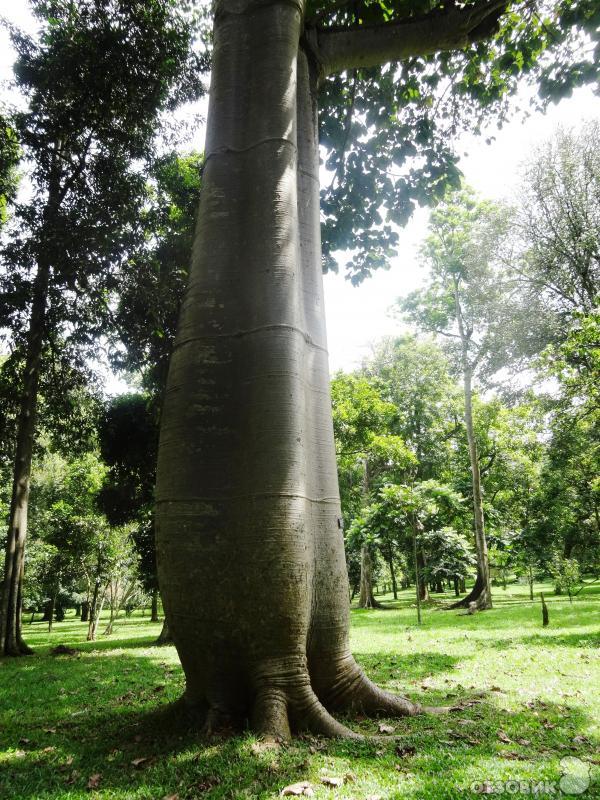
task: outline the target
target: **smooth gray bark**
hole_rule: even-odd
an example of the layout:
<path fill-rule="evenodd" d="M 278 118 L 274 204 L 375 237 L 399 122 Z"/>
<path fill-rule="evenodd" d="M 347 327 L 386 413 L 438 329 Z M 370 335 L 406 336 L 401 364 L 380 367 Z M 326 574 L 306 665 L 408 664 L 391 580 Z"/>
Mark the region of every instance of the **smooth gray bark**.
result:
<path fill-rule="evenodd" d="M 330 715 L 329 709 L 359 707 L 367 712 L 416 713 L 416 705 L 373 687 L 353 660 L 348 645 L 348 592 L 331 413 L 320 254 L 316 74 L 299 45 L 302 9 L 289 3 L 262 6 L 244 1 L 217 4 L 205 168 L 191 272 L 170 369 L 162 420 L 157 481 L 157 558 L 166 617 L 185 672 L 187 706 L 201 715 L 207 728 L 249 717 L 256 731 L 286 737 L 294 727 L 340 737 L 353 735 Z"/>

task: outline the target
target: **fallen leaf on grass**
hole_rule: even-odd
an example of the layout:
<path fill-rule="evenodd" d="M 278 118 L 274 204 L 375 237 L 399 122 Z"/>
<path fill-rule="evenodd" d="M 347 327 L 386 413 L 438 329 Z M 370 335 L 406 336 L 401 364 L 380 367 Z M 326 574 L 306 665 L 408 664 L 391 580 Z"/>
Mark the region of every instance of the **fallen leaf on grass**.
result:
<path fill-rule="evenodd" d="M 174 794 L 172 795 L 167 795 L 162 798 L 162 800 L 179 800 L 179 796 L 178 794 Z"/>
<path fill-rule="evenodd" d="M 512 741 L 508 735 L 502 730 L 498 730 L 497 732 L 497 736 L 499 740 L 505 743 L 512 743 Z"/>
<path fill-rule="evenodd" d="M 80 772 L 76 770 L 73 770 L 67 779 L 66 782 L 68 785 L 72 785 L 76 782 L 80 775 Z"/>
<path fill-rule="evenodd" d="M 281 796 L 313 796 L 314 792 L 310 783 L 306 781 L 301 781 L 283 788 L 280 793 Z"/>
<path fill-rule="evenodd" d="M 334 788 L 339 787 L 343 785 L 343 778 L 337 777 L 325 776 L 321 778 L 321 783 L 326 786 Z"/>
<path fill-rule="evenodd" d="M 44 748 L 43 748 L 42 752 L 45 753 L 49 753 L 54 751 L 57 749 L 53 746 L 48 746 Z"/>
<path fill-rule="evenodd" d="M 42 730 L 44 730 L 44 733 L 51 734 L 56 734 L 56 728 L 47 728 Z"/>
<path fill-rule="evenodd" d="M 516 739 L 517 743 L 525 747 L 531 745 L 531 740 L 521 738 Z"/>
<path fill-rule="evenodd" d="M 26 752 L 22 750 L 16 750 L 14 755 L 18 758 L 22 758 L 26 756 Z"/>
<path fill-rule="evenodd" d="M 527 760 L 527 757 L 515 751 L 500 751 L 499 755 L 502 758 L 510 760 Z"/>
<path fill-rule="evenodd" d="M 395 729 L 393 726 L 381 723 L 378 727 L 379 732 L 383 734 L 390 734 L 394 733 Z"/>
<path fill-rule="evenodd" d="M 395 750 L 396 754 L 401 757 L 408 757 L 412 756 L 416 754 L 416 747 L 411 745 L 398 745 Z"/>
<path fill-rule="evenodd" d="M 461 718 L 461 719 L 456 720 L 456 723 L 460 725 L 467 726 L 476 724 L 474 720 Z"/>
<path fill-rule="evenodd" d="M 129 763 L 135 768 L 139 768 L 145 764 L 149 760 L 148 757 L 140 757 L 138 758 L 134 759 Z"/>
<path fill-rule="evenodd" d="M 576 735 L 573 739 L 573 743 L 578 744 L 591 744 L 590 740 L 585 736 L 583 735 Z"/>
<path fill-rule="evenodd" d="M 498 686 L 494 685 L 490 687 L 490 691 L 497 692 L 502 692 L 503 690 Z"/>
<path fill-rule="evenodd" d="M 262 740 L 255 742 L 251 745 L 251 750 L 254 754 L 259 755 L 263 753 L 268 751 L 279 750 L 281 747 L 281 741 L 273 739 L 269 739 L 267 740 Z"/>
<path fill-rule="evenodd" d="M 383 800 L 381 795 L 368 795 L 365 800 Z"/>
<path fill-rule="evenodd" d="M 29 744 L 31 740 L 27 738 L 23 737 L 19 739 L 18 744 L 21 745 L 25 745 Z"/>
<path fill-rule="evenodd" d="M 101 778 L 101 774 L 97 773 L 90 776 L 88 780 L 87 787 L 90 790 L 98 788 Z"/>

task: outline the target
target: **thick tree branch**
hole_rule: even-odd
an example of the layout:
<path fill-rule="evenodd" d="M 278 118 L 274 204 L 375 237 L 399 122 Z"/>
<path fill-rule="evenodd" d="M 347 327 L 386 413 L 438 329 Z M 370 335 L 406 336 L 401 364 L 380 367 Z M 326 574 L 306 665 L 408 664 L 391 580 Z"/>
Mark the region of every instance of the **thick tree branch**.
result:
<path fill-rule="evenodd" d="M 313 30 L 307 36 L 314 54 L 319 62 L 324 76 L 350 69 L 372 67 L 417 56 L 429 55 L 437 52 L 465 48 L 472 43 L 489 37 L 495 31 L 499 18 L 508 4 L 508 0 L 487 0 L 467 6 L 451 8 L 447 13 L 434 13 L 417 20 L 404 20 L 373 26 L 361 26 L 346 30 Z"/>

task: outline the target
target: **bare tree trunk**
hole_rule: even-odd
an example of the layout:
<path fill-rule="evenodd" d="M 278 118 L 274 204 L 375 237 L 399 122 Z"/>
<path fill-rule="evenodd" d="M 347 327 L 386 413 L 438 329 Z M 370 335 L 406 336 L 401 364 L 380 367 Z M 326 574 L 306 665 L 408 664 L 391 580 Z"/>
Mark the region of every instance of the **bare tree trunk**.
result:
<path fill-rule="evenodd" d="M 240 0 L 232 14 L 226 0 L 216 0 L 212 78 L 203 184 L 189 287 L 184 300 L 163 409 L 157 480 L 157 558 L 166 618 L 186 674 L 186 705 L 203 718 L 206 728 L 249 719 L 255 731 L 287 738 L 292 727 L 334 736 L 353 735 L 330 715 L 329 709 L 357 707 L 367 712 L 415 713 L 419 708 L 405 699 L 386 694 L 370 683 L 352 658 L 348 644 L 348 578 L 345 562 L 329 389 L 319 235 L 316 75 L 299 45 L 302 11 L 285 1 L 265 6 Z M 214 591 L 214 575 L 220 575 L 219 593 Z"/>
<path fill-rule="evenodd" d="M 397 600 L 398 598 L 397 582 L 396 579 L 393 557 L 390 556 L 388 563 L 389 568 L 391 577 L 392 585 L 392 590 L 394 599 Z"/>
<path fill-rule="evenodd" d="M 417 619 L 418 624 L 421 625 L 422 620 L 421 616 L 422 582 L 420 570 L 419 560 L 417 539 L 419 528 L 416 520 L 413 519 L 412 525 L 413 531 L 413 553 L 415 576 L 415 589 L 416 597 Z"/>
<path fill-rule="evenodd" d="M 419 582 L 419 592 L 421 601 L 425 602 L 429 601 L 430 597 L 427 582 L 424 577 L 423 577 L 426 565 L 426 560 L 421 548 L 418 547 L 416 559 L 417 566 L 420 577 Z"/>
<path fill-rule="evenodd" d="M 456 313 L 462 345 L 462 361 L 465 413 L 464 417 L 467 436 L 472 479 L 475 539 L 477 562 L 477 579 L 472 591 L 464 598 L 453 604 L 450 608 L 467 607 L 475 601 L 478 609 L 492 609 L 492 603 L 487 542 L 485 532 L 481 482 L 478 453 L 474 430 L 472 407 L 472 367 L 470 361 L 468 348 L 471 332 L 466 329 L 463 321 L 457 281 L 455 281 L 455 297 Z"/>
<path fill-rule="evenodd" d="M 158 589 L 154 589 L 152 592 L 151 605 L 151 622 L 155 623 L 159 622 L 158 608 L 158 604 L 159 594 Z"/>
<path fill-rule="evenodd" d="M 35 434 L 41 361 L 45 329 L 46 307 L 50 268 L 46 260 L 42 259 L 39 263 L 33 289 L 33 296 L 28 334 L 22 393 L 18 418 L 12 492 L 5 556 L 4 578 L 0 600 L 0 656 L 15 656 L 28 654 L 32 652 L 22 639 L 21 630 L 22 600 L 22 585 L 24 570 L 25 545 L 27 534 L 28 506 L 33 448 Z"/>
<path fill-rule="evenodd" d="M 55 611 L 56 601 L 56 592 L 54 592 L 52 597 L 49 603 L 48 612 L 48 631 L 50 634 L 52 630 Z"/>
<path fill-rule="evenodd" d="M 372 554 L 367 544 L 363 543 L 361 549 L 361 568 L 360 581 L 359 608 L 381 608 L 381 604 L 375 599 L 373 591 L 373 559 Z M 368 503 L 369 489 L 369 476 L 368 457 L 363 458 L 363 472 L 362 497 L 364 506 Z"/>
<path fill-rule="evenodd" d="M 173 640 L 170 634 L 168 624 L 166 619 L 165 619 L 159 636 L 156 641 L 156 645 L 163 645 L 172 644 Z"/>
<path fill-rule="evenodd" d="M 547 605 L 545 601 L 543 593 L 540 594 L 541 599 L 542 609 L 542 621 L 543 627 L 549 626 L 549 614 Z"/>
<path fill-rule="evenodd" d="M 533 588 L 534 584 L 533 575 L 533 570 L 531 565 L 532 564 L 528 565 L 528 579 L 530 596 L 530 600 L 533 601 L 534 599 L 534 593 Z"/>
<path fill-rule="evenodd" d="M 373 566 L 371 553 L 367 544 L 363 543 L 361 550 L 361 576 L 360 583 L 359 608 L 382 608 L 381 604 L 375 599 L 373 591 L 373 583 L 372 570 Z"/>
<path fill-rule="evenodd" d="M 95 641 L 96 639 L 98 626 L 106 597 L 106 591 L 108 587 L 105 587 L 101 595 L 98 592 L 96 604 L 93 607 L 93 614 L 91 609 L 90 612 L 90 617 L 88 630 L 87 641 Z"/>

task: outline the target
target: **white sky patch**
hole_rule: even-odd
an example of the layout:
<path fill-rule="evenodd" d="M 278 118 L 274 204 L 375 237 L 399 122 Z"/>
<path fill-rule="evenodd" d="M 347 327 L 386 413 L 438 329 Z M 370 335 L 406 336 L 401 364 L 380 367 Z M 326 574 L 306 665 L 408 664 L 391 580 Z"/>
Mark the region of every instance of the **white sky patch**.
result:
<path fill-rule="evenodd" d="M 390 314 L 390 309 L 396 299 L 421 285 L 427 274 L 418 264 L 418 252 L 420 244 L 426 234 L 428 211 L 419 208 L 406 228 L 400 232 L 398 255 L 392 262 L 390 270 L 376 273 L 357 288 L 344 278 L 344 258 L 340 259 L 340 273 L 325 275 L 325 297 L 331 371 L 356 368 L 371 351 L 372 344 L 385 335 L 396 335 L 407 329 Z M 585 120 L 600 118 L 600 99 L 589 87 L 574 91 L 573 96 L 549 108 L 545 114 L 537 112 L 524 121 L 518 116 L 499 130 L 492 123 L 483 136 L 464 135 L 456 141 L 456 152 L 461 156 L 459 165 L 468 183 L 483 196 L 490 199 L 515 199 L 520 164 L 527 160 L 536 145 L 551 136 L 557 125 L 579 128 Z M 36 25 L 26 0 L 0 0 L 0 15 L 29 31 L 35 31 Z M 12 78 L 13 53 L 6 31 L 0 31 L 0 82 Z M 107 374 L 106 390 L 110 395 L 127 390 L 127 385 L 122 379 Z M 202 151 L 204 139 L 204 126 L 200 125 L 187 146 Z M 204 117 L 207 104 L 205 98 L 198 110 Z M 485 141 L 486 136 L 495 136 L 490 146 Z M 193 113 L 193 109 L 186 109 L 183 116 Z"/>

